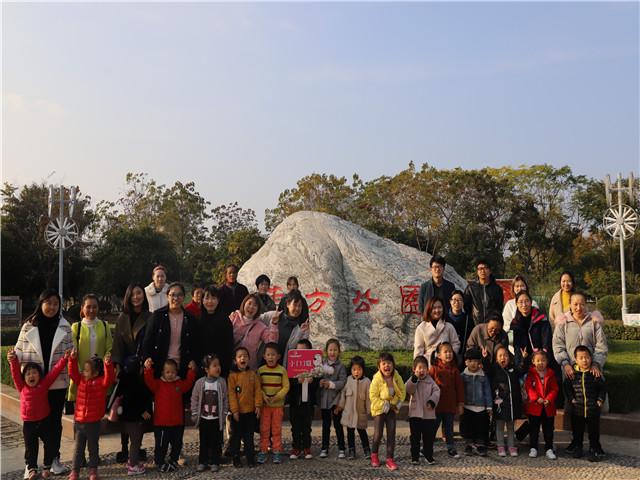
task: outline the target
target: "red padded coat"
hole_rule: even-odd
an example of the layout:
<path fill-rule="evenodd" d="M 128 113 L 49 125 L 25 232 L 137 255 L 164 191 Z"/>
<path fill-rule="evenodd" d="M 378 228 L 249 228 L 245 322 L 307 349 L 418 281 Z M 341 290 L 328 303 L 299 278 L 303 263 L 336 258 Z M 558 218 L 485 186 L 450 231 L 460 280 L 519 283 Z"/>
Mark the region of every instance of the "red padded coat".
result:
<path fill-rule="evenodd" d="M 105 414 L 106 406 L 106 396 L 109 388 L 115 379 L 115 375 L 114 368 L 112 363 L 105 364 L 105 374 L 88 380 L 79 372 L 77 357 L 76 359 L 69 358 L 69 374 L 74 383 L 78 385 L 77 389 L 74 419 L 80 423 L 90 423 L 100 421 Z"/>
<path fill-rule="evenodd" d="M 20 393 L 20 403 L 21 417 L 23 421 L 39 421 L 49 416 L 50 410 L 48 399 L 48 392 L 49 388 L 55 381 L 66 365 L 66 359 L 62 356 L 56 364 L 40 382 L 34 387 L 29 387 L 24 381 L 21 375 L 20 364 L 16 356 L 10 365 L 11 372 L 16 388 Z"/>
<path fill-rule="evenodd" d="M 555 404 L 556 398 L 559 392 L 559 387 L 554 373 L 551 368 L 547 368 L 544 378 L 542 382 L 536 368 L 532 366 L 527 375 L 525 382 L 525 388 L 527 395 L 527 400 L 525 404 L 525 412 L 527 415 L 538 416 L 542 416 L 542 409 L 545 408 L 545 412 L 548 417 L 556 416 L 556 408 Z M 546 399 L 550 402 L 545 406 L 537 402 L 538 398 Z"/>
<path fill-rule="evenodd" d="M 193 385 L 195 380 L 195 371 L 191 369 L 188 370 L 186 379 L 179 379 L 173 382 L 167 382 L 161 379 L 154 378 L 154 372 L 153 368 L 145 368 L 144 373 L 144 379 L 147 386 L 154 395 L 154 405 L 153 424 L 156 426 L 179 426 L 184 424 L 184 412 L 183 395 L 189 391 Z"/>

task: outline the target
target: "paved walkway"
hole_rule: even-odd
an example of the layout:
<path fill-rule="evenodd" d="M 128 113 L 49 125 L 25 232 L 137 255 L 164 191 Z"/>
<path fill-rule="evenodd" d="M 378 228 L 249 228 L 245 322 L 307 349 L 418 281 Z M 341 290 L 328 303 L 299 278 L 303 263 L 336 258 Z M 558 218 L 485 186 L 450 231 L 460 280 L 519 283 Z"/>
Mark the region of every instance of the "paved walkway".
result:
<path fill-rule="evenodd" d="M 197 473 L 194 466 L 197 461 L 197 432 L 192 428 L 186 430 L 184 451 L 188 464 L 172 474 L 163 474 L 151 467 L 142 478 L 161 478 L 184 479 L 198 478 L 245 479 L 268 478 L 276 480 L 283 479 L 344 479 L 377 478 L 459 480 L 463 478 L 483 479 L 580 480 L 596 479 L 633 480 L 640 478 L 640 441 L 623 438 L 603 436 L 602 443 L 608 454 L 607 460 L 600 463 L 591 463 L 583 459 L 578 460 L 562 456 L 556 461 L 550 461 L 543 457 L 532 459 L 527 457 L 528 445 L 520 445 L 521 456 L 517 458 L 499 458 L 494 450 L 486 458 L 476 457 L 448 458 L 442 442 L 436 442 L 435 465 L 412 466 L 410 462 L 407 422 L 398 422 L 398 430 L 396 459 L 401 469 L 395 472 L 389 472 L 383 467 L 374 470 L 362 457 L 355 460 L 337 460 L 335 448 L 330 458 L 292 461 L 285 459 L 282 465 L 267 464 L 253 469 L 237 469 L 225 464 L 218 473 Z M 23 468 L 23 448 L 21 438 L 21 426 L 4 418 L 2 424 L 2 480 L 18 480 L 22 478 Z M 126 467 L 115 463 L 115 453 L 121 448 L 119 435 L 102 436 L 100 445 L 102 462 L 99 472 L 101 479 L 117 479 L 126 478 Z M 69 462 L 73 452 L 73 442 L 63 438 L 61 450 L 63 462 Z M 558 431 L 556 435 L 556 444 L 560 452 L 568 443 L 569 432 Z M 152 455 L 153 435 L 145 434 L 143 445 Z M 314 422 L 313 446 L 319 445 L 320 423 Z M 285 439 L 289 438 L 289 428 L 284 428 Z M 312 452 L 317 455 L 319 450 L 314 447 Z M 384 458 L 383 446 L 380 457 Z"/>

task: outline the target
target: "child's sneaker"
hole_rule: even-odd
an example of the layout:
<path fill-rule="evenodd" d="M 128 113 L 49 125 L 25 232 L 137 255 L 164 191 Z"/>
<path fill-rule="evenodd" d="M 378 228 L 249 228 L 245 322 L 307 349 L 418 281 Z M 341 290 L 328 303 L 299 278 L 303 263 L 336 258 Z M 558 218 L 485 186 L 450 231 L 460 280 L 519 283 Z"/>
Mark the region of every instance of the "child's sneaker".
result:
<path fill-rule="evenodd" d="M 506 457 L 506 450 L 504 446 L 499 446 L 497 447 L 498 455 L 501 457 Z"/>
<path fill-rule="evenodd" d="M 531 448 L 529 453 L 529 457 L 532 458 L 536 458 L 538 455 L 537 449 L 535 448 Z"/>
<path fill-rule="evenodd" d="M 365 459 L 367 459 L 367 460 L 371 458 L 371 452 L 369 448 L 365 448 L 367 449 L 363 449 Z"/>
<path fill-rule="evenodd" d="M 552 460 L 556 460 L 557 458 L 556 454 L 554 453 L 553 449 L 548 449 L 545 454 L 548 459 Z"/>
<path fill-rule="evenodd" d="M 349 448 L 348 453 L 348 459 L 352 460 L 356 458 L 356 454 L 355 449 L 351 448 Z"/>
<path fill-rule="evenodd" d="M 289 456 L 290 460 L 297 460 L 300 456 L 301 455 L 300 450 L 296 449 L 292 449 Z"/>
<path fill-rule="evenodd" d="M 518 451 L 517 447 L 509 447 L 509 453 L 511 457 L 517 457 L 518 455 Z"/>
<path fill-rule="evenodd" d="M 372 453 L 371 456 L 371 466 L 374 467 L 380 467 L 380 463 L 379 458 L 377 453 Z"/>
<path fill-rule="evenodd" d="M 279 453 L 273 453 L 273 458 L 272 460 L 274 464 L 280 464 L 281 462 L 281 454 Z"/>
<path fill-rule="evenodd" d="M 30 470 L 29 470 L 27 478 L 29 480 L 34 480 L 37 478 L 38 474 L 38 473 L 37 469 L 32 469 Z"/>
<path fill-rule="evenodd" d="M 433 457 L 426 457 L 425 455 L 426 460 L 429 465 L 434 465 L 436 463 Z"/>
<path fill-rule="evenodd" d="M 212 464 L 210 467 L 211 472 L 216 473 L 214 472 L 218 472 L 220 468 L 219 465 L 215 464 Z"/>
<path fill-rule="evenodd" d="M 576 447 L 573 451 L 573 455 L 572 453 L 573 458 L 577 459 L 583 457 L 583 449 L 580 447 Z"/>
<path fill-rule="evenodd" d="M 89 480 L 98 480 L 98 478 L 97 469 L 93 468 L 94 469 L 89 469 L 89 477 L 88 475 Z"/>
<path fill-rule="evenodd" d="M 319 455 L 320 458 L 326 458 L 328 455 L 328 450 L 326 449 L 321 449 L 321 451 Z"/>
<path fill-rule="evenodd" d="M 465 447 L 464 454 L 467 456 L 472 456 L 474 452 L 473 451 L 473 446 L 471 445 L 466 445 Z"/>
<path fill-rule="evenodd" d="M 242 468 L 243 465 L 240 457 L 236 455 L 236 456 L 233 457 L 233 466 L 236 468 Z"/>
<path fill-rule="evenodd" d="M 411 463 L 413 464 L 411 465 L 419 465 L 420 463 L 419 459 L 412 459 Z"/>
<path fill-rule="evenodd" d="M 78 480 L 79 478 L 79 474 L 77 471 L 73 470 L 72 470 L 69 475 L 68 480 Z"/>
<path fill-rule="evenodd" d="M 386 466 L 390 471 L 394 471 L 398 469 L 398 465 L 394 462 L 393 458 L 390 457 L 386 459 Z"/>
<path fill-rule="evenodd" d="M 159 471 L 162 473 L 167 473 L 169 470 L 169 465 L 168 463 L 164 463 L 159 467 Z M 68 479 L 71 480 L 73 479 Z"/>
<path fill-rule="evenodd" d="M 140 475 L 145 473 L 145 468 L 143 464 L 133 465 L 128 464 L 127 469 L 127 475 L 130 476 Z"/>
<path fill-rule="evenodd" d="M 312 459 L 313 457 L 312 453 L 310 448 L 305 448 L 304 451 L 304 458 L 308 460 L 308 459 Z"/>
<path fill-rule="evenodd" d="M 342 459 L 346 458 L 345 450 L 339 450 L 338 455 L 338 459 Z"/>
<path fill-rule="evenodd" d="M 51 473 L 49 468 L 43 467 L 41 474 L 42 478 L 45 479 L 45 480 L 50 478 L 51 477 Z"/>
<path fill-rule="evenodd" d="M 455 448 L 449 448 L 447 451 L 448 455 L 453 458 L 460 458 L 460 456 Z"/>
<path fill-rule="evenodd" d="M 476 447 L 476 451 L 478 455 L 483 457 L 487 456 L 487 447 L 483 445 L 481 445 Z"/>
<path fill-rule="evenodd" d="M 257 456 L 257 463 L 259 464 L 263 464 L 266 462 L 267 458 L 267 454 L 264 452 L 260 451 Z"/>
<path fill-rule="evenodd" d="M 203 464 L 198 464 L 196 469 L 198 473 L 199 472 L 203 472 L 207 469 L 207 465 Z"/>

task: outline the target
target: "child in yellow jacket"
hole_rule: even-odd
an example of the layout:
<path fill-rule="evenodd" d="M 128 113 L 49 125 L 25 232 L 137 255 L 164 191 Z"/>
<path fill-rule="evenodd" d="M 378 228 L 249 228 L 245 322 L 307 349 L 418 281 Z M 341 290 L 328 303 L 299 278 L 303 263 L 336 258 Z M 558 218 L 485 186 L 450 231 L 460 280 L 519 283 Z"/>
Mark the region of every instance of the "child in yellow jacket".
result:
<path fill-rule="evenodd" d="M 386 427 L 387 446 L 386 451 L 386 465 L 389 470 L 396 471 L 398 467 L 393 459 L 395 444 L 396 416 L 406 395 L 405 385 L 401 377 L 395 369 L 395 361 L 393 355 L 387 352 L 382 352 L 378 359 L 378 371 L 374 376 L 370 388 L 371 415 L 374 421 L 374 432 L 371 457 L 371 464 L 374 468 L 380 466 L 378 451 L 385 425 Z"/>

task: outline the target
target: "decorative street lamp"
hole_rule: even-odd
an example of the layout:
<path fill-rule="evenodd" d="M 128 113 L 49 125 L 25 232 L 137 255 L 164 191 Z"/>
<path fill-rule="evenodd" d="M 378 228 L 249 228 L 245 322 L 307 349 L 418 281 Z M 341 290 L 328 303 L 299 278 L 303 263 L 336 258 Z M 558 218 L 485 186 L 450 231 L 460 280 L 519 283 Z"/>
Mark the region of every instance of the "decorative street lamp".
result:
<path fill-rule="evenodd" d="M 50 184 L 49 188 L 48 207 L 48 215 L 50 220 L 45 229 L 45 239 L 51 247 L 59 250 L 59 295 L 63 300 L 63 251 L 75 243 L 78 237 L 79 230 L 77 225 L 72 218 L 74 212 L 76 201 L 76 187 L 70 187 L 70 197 L 67 201 L 65 197 L 65 187 L 61 184 L 59 189 Z M 59 213 L 58 218 L 52 218 L 52 214 L 53 206 L 56 201 L 55 197 L 57 192 L 59 196 Z M 68 204 L 68 216 L 65 216 L 65 204 Z"/>
<path fill-rule="evenodd" d="M 623 204 L 622 200 L 623 192 L 626 191 L 631 203 L 634 199 L 635 181 L 633 173 L 630 173 L 628 181 L 628 187 L 624 186 L 621 174 L 618 174 L 616 186 L 612 186 L 609 174 L 605 179 L 605 191 L 607 202 L 610 208 L 605 212 L 603 223 L 605 231 L 613 238 L 619 238 L 622 291 L 622 320 L 624 321 L 627 313 L 625 271 L 624 240 L 631 237 L 638 226 L 639 221 L 637 212 L 629 205 Z M 612 206 L 612 192 L 617 192 L 618 196 L 617 206 Z"/>

